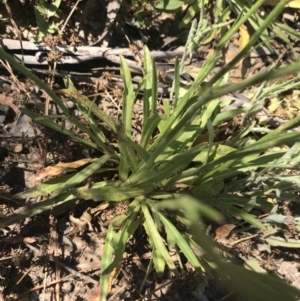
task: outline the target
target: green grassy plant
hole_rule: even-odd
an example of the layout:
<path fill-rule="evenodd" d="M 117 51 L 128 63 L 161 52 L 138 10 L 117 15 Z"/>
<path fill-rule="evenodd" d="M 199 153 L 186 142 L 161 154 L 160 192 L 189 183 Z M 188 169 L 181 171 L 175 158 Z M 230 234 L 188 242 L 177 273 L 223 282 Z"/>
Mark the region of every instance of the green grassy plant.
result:
<path fill-rule="evenodd" d="M 59 8 L 61 1 L 62 0 L 57 0 L 49 2 L 45 0 L 37 0 L 36 5 L 34 10 L 39 31 L 35 39 L 38 43 L 42 40 L 45 35 L 49 34 L 53 34 L 57 32 L 58 31 L 58 27 L 62 24 L 63 20 L 59 22 L 55 23 L 56 22 L 50 22 L 50 20 L 57 12 Z"/>
<path fill-rule="evenodd" d="M 80 130 L 79 134 L 62 128 L 54 122 L 54 116 L 41 116 L 25 108 L 21 110 L 37 122 L 61 132 L 76 141 L 102 152 L 102 156 L 78 172 L 65 175 L 49 180 L 15 196 L 17 198 L 28 198 L 49 195 L 45 200 L 22 207 L 0 220 L 0 226 L 4 227 L 76 198 L 98 202 L 106 201 L 115 202 L 130 200 L 127 214 L 116 217 L 109 225 L 101 264 L 100 301 L 106 300 L 110 274 L 120 265 L 127 242 L 139 227 L 143 227 L 153 248 L 149 273 L 153 267 L 160 277 L 167 268 L 177 275 L 181 274 L 170 255 L 170 249 L 183 254 L 199 273 L 215 272 L 236 291 L 247 296 L 248 300 L 294 300 L 300 293 L 276 277 L 256 273 L 223 261 L 212 252 L 213 242 L 201 229 L 201 217 L 205 216 L 218 222 L 223 219 L 222 214 L 238 215 L 253 227 L 266 230 L 267 226 L 251 213 L 252 209 L 270 210 L 265 201 L 266 191 L 241 195 L 243 186 L 255 182 L 252 178 L 259 177 L 255 183 L 262 188 L 267 180 L 277 188 L 282 176 L 279 172 L 268 180 L 266 175 L 287 167 L 286 162 L 297 162 L 297 148 L 292 149 L 287 158 L 283 149 L 273 151 L 275 147 L 299 142 L 299 134 L 288 130 L 300 125 L 300 117 L 296 117 L 285 124 L 261 137 L 249 135 L 254 127 L 253 123 L 246 124 L 242 132 L 235 133 L 227 143 L 214 141 L 216 129 L 223 123 L 246 111 L 247 108 L 221 113 L 224 103 L 219 100 L 222 95 L 289 74 L 298 72 L 300 62 L 250 78 L 238 84 L 226 84 L 226 73 L 243 58 L 278 14 L 283 10 L 283 1 L 268 15 L 243 51 L 228 65 L 203 85 L 214 67 L 219 52 L 239 28 L 258 7 L 259 3 L 233 24 L 230 30 L 223 35 L 215 51 L 205 64 L 194 83 L 187 89 L 183 90 L 179 83 L 181 64 L 177 59 L 172 98 L 164 101 L 164 115 L 157 114 L 157 71 L 148 49 L 144 47 L 144 77 L 139 87 L 143 89 L 143 114 L 141 139 L 137 143 L 132 136 L 132 110 L 139 91 L 134 90 L 130 72 L 125 59 L 121 56 L 121 73 L 124 83 L 122 115 L 120 121 L 113 121 L 89 99 L 78 92 L 69 79 L 65 78 L 66 89 L 59 92 L 71 97 L 85 119 L 84 124 L 72 116 L 62 101 L 48 86 L 0 49 L 0 56 L 31 79 L 45 91 L 62 110 L 67 118 Z M 93 182 L 88 189 L 83 183 L 95 174 L 106 174 L 108 161 L 118 176 L 118 180 Z M 118 148 L 113 148 L 99 126 L 99 119 L 117 139 Z M 178 229 L 170 211 L 174 211 L 176 218 L 187 230 L 183 231 Z M 196 139 L 205 135 L 209 138 L 205 142 L 195 143 Z M 286 177 L 286 183 L 297 185 L 296 181 Z M 296 169 L 298 164 L 290 164 L 289 168 Z M 88 135 L 89 139 L 83 139 L 82 134 Z M 187 52 L 192 45 L 186 45 Z M 235 187 L 233 181 L 241 186 Z"/>
<path fill-rule="evenodd" d="M 204 44 L 210 42 L 216 35 L 218 27 L 223 24 L 232 12 L 236 19 L 246 14 L 254 8 L 252 7 L 258 5 L 259 8 L 252 12 L 246 22 L 255 33 L 264 22 L 268 14 L 265 10 L 266 6 L 261 6 L 267 1 L 263 0 L 258 1 L 244 0 L 232 0 L 228 1 L 218 0 L 213 1 L 205 0 L 162 0 L 154 3 L 154 7 L 158 12 L 173 13 L 181 12 L 183 7 L 186 8 L 184 12 L 184 16 L 179 27 L 182 28 L 188 26 L 196 16 L 200 14 L 200 20 L 202 20 L 202 25 L 207 22 L 204 18 L 204 12 L 212 5 L 211 11 L 214 18 L 218 23 L 207 26 L 211 29 L 202 42 Z M 274 19 L 269 24 L 265 31 L 261 33 L 260 39 L 272 52 L 273 48 L 272 40 L 275 37 L 280 39 L 292 48 L 290 41 L 292 39 L 298 41 L 300 37 L 299 32 L 296 30 L 276 19 Z M 270 32 L 273 32 L 273 38 L 270 38 Z M 289 1 L 285 1 L 286 5 Z M 202 34 L 206 32 L 202 30 Z"/>

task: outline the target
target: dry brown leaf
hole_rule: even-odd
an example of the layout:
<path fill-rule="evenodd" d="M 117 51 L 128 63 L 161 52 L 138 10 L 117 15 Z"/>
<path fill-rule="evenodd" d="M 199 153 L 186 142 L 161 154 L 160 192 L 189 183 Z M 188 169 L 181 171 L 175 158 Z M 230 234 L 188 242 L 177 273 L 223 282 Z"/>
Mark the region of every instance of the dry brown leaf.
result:
<path fill-rule="evenodd" d="M 300 7 L 300 1 L 298 0 L 294 0 L 296 1 L 292 1 L 287 4 L 286 7 L 297 8 L 299 9 Z"/>
<path fill-rule="evenodd" d="M 226 240 L 230 233 L 230 232 L 237 226 L 233 224 L 226 224 L 217 228 L 215 232 L 215 240 L 219 242 L 222 241 Z"/>
<path fill-rule="evenodd" d="M 89 298 L 89 301 L 97 301 L 99 300 L 100 292 L 100 288 L 101 287 L 97 286 L 92 290 L 92 292 Z"/>
<path fill-rule="evenodd" d="M 14 148 L 14 152 L 16 153 L 18 153 L 22 152 L 23 148 L 23 144 L 19 143 L 21 144 L 17 144 Z"/>
<path fill-rule="evenodd" d="M 230 70 L 229 75 L 230 79 L 233 83 L 240 82 L 243 78 L 242 71 L 242 67 L 243 63 L 244 62 L 240 61 Z M 231 62 L 237 55 L 239 51 L 239 48 L 235 47 L 232 45 L 229 46 L 229 47 L 224 54 L 225 54 L 225 63 L 227 64 Z"/>
<path fill-rule="evenodd" d="M 240 34 L 240 46 L 239 44 L 240 51 L 247 45 L 250 39 L 250 36 L 247 27 L 244 25 L 242 25 L 239 32 Z M 300 0 L 296 0 L 288 3 L 285 7 L 287 7 L 299 9 L 300 7 Z M 276 6 L 280 1 L 281 0 L 266 0 L 265 4 L 268 5 L 272 6 Z"/>
<path fill-rule="evenodd" d="M 32 237 L 26 237 L 19 235 L 15 235 L 7 238 L 2 239 L 1 242 L 6 242 L 12 244 L 16 244 L 16 243 L 18 244 L 22 242 L 32 243 L 36 242 L 36 239 Z"/>
<path fill-rule="evenodd" d="M 240 28 L 239 35 L 240 33 L 240 37 L 239 48 L 241 52 L 248 43 L 250 39 L 250 37 L 247 27 L 244 25 L 243 24 Z"/>
<path fill-rule="evenodd" d="M 31 244 L 36 242 L 36 239 L 33 237 L 24 237 L 23 241 L 28 243 Z"/>
<path fill-rule="evenodd" d="M 111 291 L 112 286 L 113 282 L 113 281 L 118 275 L 121 269 L 121 266 L 123 265 L 119 264 L 119 266 L 115 268 L 114 269 L 111 273 L 110 275 L 108 287 L 108 293 L 112 292 Z"/>
<path fill-rule="evenodd" d="M 87 158 L 86 159 L 82 159 L 77 161 L 65 163 L 61 162 L 53 166 L 49 166 L 39 171 L 38 175 L 36 177 L 36 181 L 40 181 L 46 178 L 47 177 L 52 177 L 57 176 L 63 173 L 67 170 L 72 169 L 76 169 L 82 166 L 95 161 L 97 159 Z"/>
<path fill-rule="evenodd" d="M 294 0 L 296 1 L 292 1 L 287 4 L 286 7 L 296 8 L 300 8 L 300 0 Z M 275 6 L 281 1 L 279 0 L 266 0 L 265 4 L 268 5 Z"/>
<path fill-rule="evenodd" d="M 0 94 L 0 104 L 8 106 L 12 109 L 13 109 L 17 116 L 20 112 L 19 109 L 13 102 L 14 99 L 10 96 L 6 96 L 5 94 Z"/>
<path fill-rule="evenodd" d="M 242 25 L 240 29 L 240 44 L 239 46 L 241 51 L 243 49 L 248 42 L 250 38 L 250 36 L 246 26 L 244 25 Z M 300 7 L 300 0 L 296 0 L 288 3 L 285 7 L 287 7 L 299 9 Z M 281 0 L 266 0 L 265 4 L 268 5 L 272 6 L 276 6 L 280 1 Z"/>
<path fill-rule="evenodd" d="M 111 291 L 111 288 L 113 280 L 117 277 L 121 269 L 121 264 L 111 272 L 109 280 L 108 289 L 108 295 Z M 99 300 L 100 292 L 100 287 L 98 286 L 94 288 L 90 296 L 89 301 L 97 301 Z"/>

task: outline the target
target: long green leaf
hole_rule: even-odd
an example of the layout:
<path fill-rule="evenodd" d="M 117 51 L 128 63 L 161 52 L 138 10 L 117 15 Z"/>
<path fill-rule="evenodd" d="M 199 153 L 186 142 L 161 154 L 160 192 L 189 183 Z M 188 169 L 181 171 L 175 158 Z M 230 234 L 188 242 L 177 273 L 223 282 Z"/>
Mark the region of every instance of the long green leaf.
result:
<path fill-rule="evenodd" d="M 108 288 L 110 276 L 113 271 L 115 267 L 112 263 L 113 263 L 114 255 L 115 254 L 114 247 L 114 242 L 113 242 L 118 234 L 114 231 L 112 225 L 109 225 L 105 241 L 102 258 L 101 261 L 101 266 L 100 287 L 100 301 L 104 301 L 108 300 L 106 298 L 108 294 Z"/>
<path fill-rule="evenodd" d="M 238 214 L 241 218 L 259 229 L 264 230 L 266 230 L 266 226 L 255 217 L 243 210 L 239 209 L 234 206 L 228 206 L 227 208 L 234 216 L 234 214 Z"/>
<path fill-rule="evenodd" d="M 123 258 L 123 254 L 127 243 L 131 235 L 133 235 L 136 230 L 140 225 L 143 219 L 140 218 L 136 219 L 138 213 L 141 207 L 134 201 L 136 205 L 134 209 L 130 215 L 126 219 L 126 221 L 123 227 L 119 233 L 114 232 L 112 224 L 110 224 L 105 241 L 105 244 L 103 252 L 101 268 L 102 273 L 100 279 L 100 300 L 106 300 L 108 292 L 107 290 L 110 276 L 114 268 L 120 266 Z"/>
<path fill-rule="evenodd" d="M 244 158 L 244 161 L 247 155 L 253 154 L 257 154 L 270 148 L 274 146 L 281 145 L 286 143 L 290 143 L 299 141 L 299 133 L 281 133 L 281 135 L 277 135 L 276 140 L 272 135 L 267 138 L 270 138 L 265 140 L 266 136 L 262 138 L 254 144 L 250 145 L 238 150 L 232 152 L 203 166 L 198 169 L 199 174 L 203 174 L 203 180 L 209 178 L 215 172 L 214 169 L 218 164 L 223 171 L 227 168 L 231 168 L 238 163 L 239 163 L 238 159 Z M 250 159 L 253 160 L 254 158 Z"/>
<path fill-rule="evenodd" d="M 119 176 L 119 179 L 123 182 L 127 181 L 129 170 L 134 171 L 136 168 L 138 163 L 137 160 L 135 152 L 131 145 L 127 141 L 131 139 L 130 138 L 126 136 L 126 133 L 124 128 L 122 124 L 116 126 L 118 141 L 119 148 L 120 152 Z"/>
<path fill-rule="evenodd" d="M 154 59 L 152 59 L 152 96 L 151 101 L 153 102 L 150 102 L 151 116 L 155 114 L 156 112 L 157 105 L 158 89 L 158 78 L 157 74 L 158 74 L 156 66 Z"/>
<path fill-rule="evenodd" d="M 229 110 L 231 111 L 223 112 L 221 113 L 216 116 L 215 117 L 212 122 L 213 126 L 216 126 L 223 123 L 224 122 L 233 118 L 245 112 L 247 112 L 247 108 L 240 108 L 242 109 Z"/>
<path fill-rule="evenodd" d="M 161 253 L 157 248 L 156 250 L 156 245 L 153 239 L 154 239 L 151 231 L 147 223 L 148 222 L 144 223 L 144 227 L 149 239 L 149 242 L 152 247 L 152 258 L 154 266 L 159 278 L 162 276 L 165 270 L 165 261 Z M 161 236 L 160 239 L 162 239 Z"/>
<path fill-rule="evenodd" d="M 122 260 L 126 245 L 129 239 L 135 232 L 142 222 L 142 218 L 137 218 L 137 215 L 139 211 L 139 206 L 136 211 L 132 214 L 128 216 L 126 222 L 122 228 L 120 232 L 120 238 L 118 242 L 115 247 L 115 257 L 114 262 L 116 266 L 119 265 Z"/>
<path fill-rule="evenodd" d="M 86 145 L 95 149 L 98 149 L 98 145 L 88 140 L 83 138 L 71 131 L 63 127 L 52 121 L 49 117 L 50 116 L 42 116 L 25 108 L 21 108 L 20 111 L 28 116 L 34 121 L 44 125 L 60 133 L 64 134 L 68 136 L 72 139 Z M 73 122 L 75 117 L 69 117 L 69 122 Z M 93 135 L 89 130 L 85 129 L 84 132 Z M 80 126 L 82 127 L 82 123 Z"/>
<path fill-rule="evenodd" d="M 129 199 L 148 194 L 155 190 L 156 186 L 147 185 L 142 187 L 112 186 L 107 186 L 93 189 L 93 188 L 89 189 L 84 187 L 80 188 L 72 189 L 72 193 L 78 197 L 86 200 L 101 201 L 116 201 L 116 202 Z"/>
<path fill-rule="evenodd" d="M 134 149 L 137 154 L 140 160 L 141 158 L 145 163 L 148 160 L 149 156 L 148 152 L 140 145 L 129 139 L 128 138 L 127 142 L 129 146 L 133 149 Z"/>
<path fill-rule="evenodd" d="M 204 271 L 197 258 L 195 255 L 194 251 L 193 251 L 188 243 L 182 235 L 176 228 L 163 214 L 159 213 L 158 214 L 161 220 L 165 226 L 168 233 L 173 236 L 173 239 L 179 247 L 188 260 L 192 265 L 194 267 L 199 271 L 203 272 Z"/>
<path fill-rule="evenodd" d="M 174 65 L 174 80 L 172 86 L 172 91 L 174 88 L 174 108 L 176 108 L 179 100 L 179 96 L 180 82 L 180 70 L 178 57 L 176 57 Z M 182 62 L 180 63 L 184 64 L 184 62 Z M 171 92 L 171 97 L 173 96 Z"/>
<path fill-rule="evenodd" d="M 47 200 L 34 203 L 19 208 L 12 213 L 10 215 L 6 216 L 0 220 L 0 228 L 6 227 L 13 224 L 25 219 L 26 218 L 31 217 L 35 215 L 58 206 L 76 198 L 75 194 L 74 196 L 70 191 L 63 193 L 58 197 L 47 199 Z"/>
<path fill-rule="evenodd" d="M 121 62 L 121 68 L 120 70 L 121 74 L 124 84 L 123 98 L 122 119 L 122 124 L 124 127 L 125 133 L 127 137 L 131 139 L 132 135 L 131 133 L 132 123 L 132 117 L 133 107 L 135 99 L 132 80 L 130 71 L 127 63 L 123 56 L 122 55 L 120 56 Z"/>
<path fill-rule="evenodd" d="M 89 177 L 96 173 L 98 173 L 101 166 L 107 162 L 111 157 L 108 155 L 104 155 L 80 171 L 76 173 L 69 175 L 64 175 L 60 177 L 55 180 L 51 180 L 46 183 L 42 183 L 30 189 L 15 195 L 14 198 L 22 199 L 26 198 L 30 198 L 38 196 L 43 196 L 48 194 L 52 192 L 51 199 L 57 196 L 63 192 L 73 187 L 78 184 L 80 184 Z"/>
<path fill-rule="evenodd" d="M 170 177 L 183 169 L 190 164 L 205 145 L 194 147 L 184 153 L 180 153 L 177 155 L 171 156 L 161 161 L 156 162 L 153 168 L 146 173 L 142 178 L 136 173 L 132 175 L 129 179 L 129 183 L 136 183 L 140 185 L 142 184 L 144 185 L 148 183 L 156 183 L 160 181 Z"/>
<path fill-rule="evenodd" d="M 115 152 L 113 148 L 109 146 L 108 147 L 109 142 L 103 133 L 98 124 L 95 120 L 91 114 L 90 109 L 91 108 L 88 108 L 79 101 L 78 102 L 77 98 L 73 97 L 73 101 L 76 105 L 77 107 L 83 115 L 83 116 L 90 126 L 92 131 L 92 136 L 90 132 L 89 137 L 95 141 L 101 148 L 104 153 L 110 154 L 114 154 Z M 64 80 L 65 85 L 68 90 L 71 90 L 78 93 L 79 94 L 76 88 L 70 78 L 65 74 L 63 78 Z"/>
<path fill-rule="evenodd" d="M 159 260 L 160 265 L 161 263 L 161 259 L 162 259 L 166 262 L 168 266 L 177 276 L 178 272 L 174 263 L 170 255 L 165 246 L 162 238 L 159 233 L 155 224 L 152 218 L 148 208 L 146 205 L 142 204 L 141 206 L 143 214 L 145 218 L 145 223 L 146 227 L 145 228 L 149 237 L 151 237 L 150 241 L 154 244 L 154 248 L 160 253 L 158 253 L 153 254 L 156 256 L 156 260 Z"/>
<path fill-rule="evenodd" d="M 161 120 L 160 116 L 157 116 L 159 115 L 155 113 L 144 122 L 142 133 L 140 145 L 145 149 L 147 148 L 151 138 L 152 138 L 153 135 L 155 130 L 158 126 L 158 125 Z M 144 121 L 144 117 L 143 120 Z"/>
<path fill-rule="evenodd" d="M 64 182 L 61 182 L 59 187 L 52 193 L 51 198 L 55 197 L 78 184 L 80 184 L 89 177 L 94 174 L 97 173 L 101 166 L 107 162 L 110 158 L 110 156 L 108 155 L 104 155 L 80 171 L 74 174 Z M 35 193 L 35 189 L 34 189 L 30 191 L 34 192 L 34 194 L 29 196 L 28 192 L 20 193 L 15 196 L 18 198 L 31 197 L 36 194 Z M 43 184 L 40 189 L 38 187 L 38 191 L 42 192 L 41 188 L 43 188 Z M 44 195 L 47 193 L 45 192 L 42 194 Z"/>
<path fill-rule="evenodd" d="M 23 192 L 14 195 L 14 198 L 19 199 L 33 198 L 41 196 L 44 196 L 51 193 L 55 190 L 59 188 L 62 184 L 63 183 L 67 181 L 72 177 L 76 174 L 75 173 L 71 173 L 69 174 L 63 175 L 57 178 L 53 179 L 50 180 L 44 183 L 41 183 L 31 188 L 30 188 Z"/>
<path fill-rule="evenodd" d="M 73 98 L 74 98 L 83 105 L 85 105 L 90 111 L 92 113 L 107 125 L 114 133 L 116 132 L 115 125 L 114 121 L 103 111 L 94 103 L 88 99 L 89 98 L 77 92 L 78 91 L 73 91 L 69 89 L 60 89 L 62 90 L 57 91 Z"/>
<path fill-rule="evenodd" d="M 96 173 L 101 167 L 103 165 L 112 157 L 109 155 L 104 155 L 77 173 L 71 178 L 61 185 L 61 187 L 56 190 L 52 195 L 52 197 L 54 197 L 71 188 L 78 184 L 80 184 L 89 177 Z"/>
<path fill-rule="evenodd" d="M 174 194 L 174 199 L 167 199 L 152 206 L 154 209 L 159 211 L 164 209 L 180 211 L 183 210 L 189 210 L 189 214 L 192 210 L 192 218 L 196 217 L 199 221 L 199 214 L 217 222 L 224 220 L 221 214 L 210 206 L 198 199 L 190 195 Z M 193 221 L 188 218 L 189 223 Z"/>
<path fill-rule="evenodd" d="M 143 118 L 142 131 L 143 129 L 144 131 L 146 122 L 151 115 L 152 95 L 152 91 L 153 81 L 152 83 L 153 77 L 152 79 L 153 67 L 152 60 L 150 52 L 147 46 L 144 46 L 143 52 L 144 54 L 144 70 L 145 68 L 144 77 L 144 85 L 143 112 Z"/>

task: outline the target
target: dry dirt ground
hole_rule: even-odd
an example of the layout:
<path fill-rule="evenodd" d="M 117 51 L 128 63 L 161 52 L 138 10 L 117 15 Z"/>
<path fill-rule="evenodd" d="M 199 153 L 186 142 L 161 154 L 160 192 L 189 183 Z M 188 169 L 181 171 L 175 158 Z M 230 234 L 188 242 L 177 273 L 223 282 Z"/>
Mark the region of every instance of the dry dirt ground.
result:
<path fill-rule="evenodd" d="M 124 202 L 118 204 L 86 202 L 77 200 L 47 211 L 32 218 L 28 218 L 0 230 L 0 300 L 90 300 L 98 300 L 98 282 L 100 275 L 100 265 L 107 224 L 114 217 L 125 212 L 128 204 Z M 47 100 L 47 95 L 28 79 L 12 69 L 1 60 L 0 77 L 0 198 L 2 218 L 30 201 L 12 199 L 13 195 L 33 186 L 53 174 L 44 168 L 62 162 L 79 162 L 100 154 L 70 140 L 59 133 L 34 123 L 19 111 L 21 105 L 42 114 L 61 114 L 57 107 Z M 70 15 L 75 3 L 68 0 L 62 2 L 59 10 L 54 18 L 55 22 L 69 20 L 59 36 L 45 36 L 42 42 L 52 48 L 56 45 L 89 46 L 98 40 L 108 28 L 108 33 L 100 44 L 113 49 L 127 49 L 131 52 L 133 81 L 137 84 L 142 76 L 140 51 L 145 44 L 153 51 L 169 52 L 169 57 L 157 57 L 161 95 L 167 95 L 173 78 L 174 53 L 182 51 L 189 30 L 183 29 L 178 33 L 178 19 L 166 14 L 156 15 L 152 10 L 145 10 L 138 21 L 134 16 L 134 8 L 129 4 L 121 8 L 112 25 L 108 23 L 107 5 L 105 1 L 87 0 L 79 2 L 74 12 Z M 229 290 L 221 286 L 216 279 L 200 279 L 183 259 L 188 272 L 185 278 L 173 280 L 167 271 L 161 279 L 152 272 L 146 279 L 150 248 L 144 233 L 141 229 L 129 242 L 121 266 L 114 276 L 108 300 L 238 300 L 237 296 Z M 225 257 L 243 261 L 252 266 L 276 273 L 293 285 L 300 289 L 299 264 L 300 248 L 270 247 L 257 231 L 252 229 L 235 230 L 235 226 L 229 222 L 221 227 L 207 223 L 208 230 L 219 245 L 218 251 Z M 48 64 L 27 66 L 55 90 L 64 87 L 60 72 L 64 71 L 68 73 L 79 91 L 88 96 L 97 96 L 97 104 L 113 118 L 119 119 L 123 85 L 120 75 L 118 62 L 114 57 L 102 58 L 77 64 L 59 65 L 52 57 Z M 33 0 L 9 0 L 10 14 L 2 3 L 0 10 L 3 19 L 0 24 L 2 38 L 27 41 L 37 35 L 37 30 Z M 290 52 L 278 44 L 278 53 L 271 55 L 255 55 L 231 71 L 230 80 L 235 82 L 259 72 L 263 72 L 275 61 L 290 60 Z M 182 81 L 187 84 L 192 81 L 215 45 L 214 42 L 199 48 L 199 55 L 190 62 L 191 72 Z M 239 36 L 235 35 L 228 49 L 219 57 L 218 68 L 231 60 L 239 50 Z M 288 219 L 300 215 L 299 203 L 282 202 L 278 212 Z M 142 100 L 136 102 L 134 109 L 135 137 L 138 141 L 142 114 Z M 298 231 L 293 224 L 285 223 L 285 229 L 278 233 L 283 237 L 298 239 Z M 208 281 L 202 296 L 195 296 L 195 282 Z M 65 97 L 64 101 L 76 117 L 82 117 L 70 99 Z M 283 119 L 287 116 L 283 106 L 271 116 Z M 75 130 L 66 118 L 57 122 L 66 129 Z M 31 56 L 36 54 L 24 47 L 23 51 Z M 140 23 L 149 20 L 149 25 L 142 29 Z M 236 131 L 239 125 L 226 124 Z M 20 44 L 15 52 L 22 53 Z M 71 167 L 66 165 L 65 172 Z M 108 174 L 107 179 L 115 176 Z"/>

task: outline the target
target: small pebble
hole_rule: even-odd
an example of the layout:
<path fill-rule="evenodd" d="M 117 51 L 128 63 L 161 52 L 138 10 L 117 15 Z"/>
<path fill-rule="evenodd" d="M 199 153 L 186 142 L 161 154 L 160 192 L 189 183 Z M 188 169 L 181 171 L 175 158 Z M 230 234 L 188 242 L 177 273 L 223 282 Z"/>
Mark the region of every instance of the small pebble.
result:
<path fill-rule="evenodd" d="M 11 91 L 11 85 L 9 84 L 3 84 L 2 89 L 3 87 L 3 92 L 7 94 L 9 94 Z"/>
<path fill-rule="evenodd" d="M 73 287 L 71 283 L 69 282 L 64 282 L 62 286 L 62 288 L 61 288 L 63 293 L 70 293 L 73 289 Z"/>

